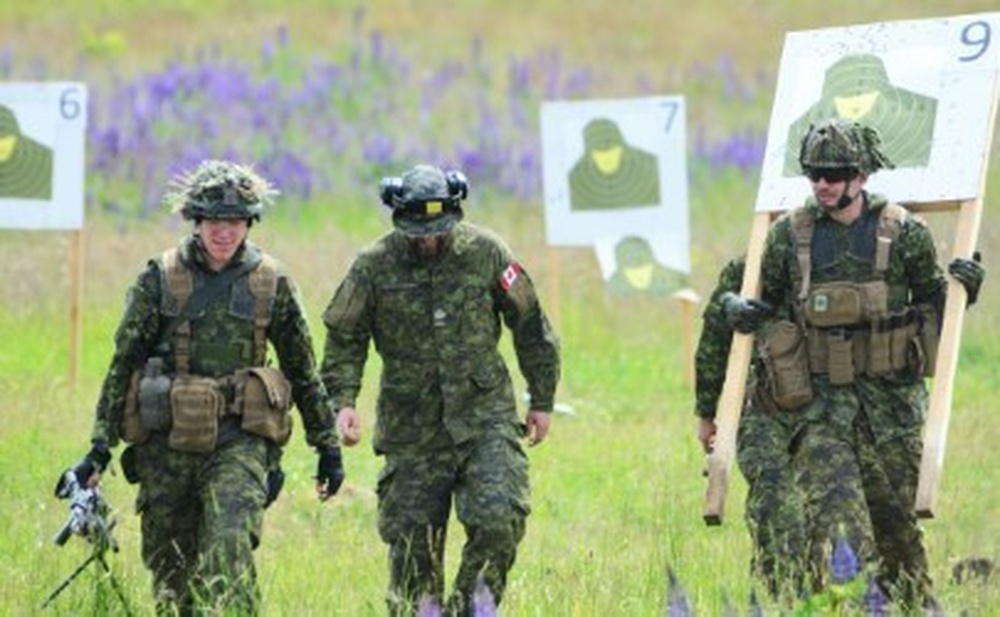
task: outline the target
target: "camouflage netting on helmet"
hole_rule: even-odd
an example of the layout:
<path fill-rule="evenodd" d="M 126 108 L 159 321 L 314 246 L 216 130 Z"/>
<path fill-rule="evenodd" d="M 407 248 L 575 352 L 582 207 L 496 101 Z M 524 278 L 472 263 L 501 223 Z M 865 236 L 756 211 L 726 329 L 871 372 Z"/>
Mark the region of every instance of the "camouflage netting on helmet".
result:
<path fill-rule="evenodd" d="M 853 168 L 867 175 L 884 168 L 890 169 L 895 167 L 880 150 L 881 140 L 877 130 L 853 121 L 838 118 L 824 121 L 811 125 L 801 143 L 799 161 L 804 173 L 813 168 Z"/>
<path fill-rule="evenodd" d="M 185 219 L 259 219 L 265 205 L 269 205 L 278 192 L 269 182 L 260 176 L 250 167 L 227 161 L 217 160 L 205 160 L 193 171 L 177 175 L 172 180 L 164 201 L 174 212 L 179 211 Z"/>

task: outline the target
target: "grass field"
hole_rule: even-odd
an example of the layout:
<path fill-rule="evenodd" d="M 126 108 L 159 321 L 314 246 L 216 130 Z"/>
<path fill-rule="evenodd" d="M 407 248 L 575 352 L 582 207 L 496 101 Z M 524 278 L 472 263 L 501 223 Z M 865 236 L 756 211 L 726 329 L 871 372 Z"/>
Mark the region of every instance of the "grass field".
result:
<path fill-rule="evenodd" d="M 525 66 L 535 78 L 557 52 L 567 74 L 586 68 L 593 96 L 629 96 L 645 81 L 659 92 L 687 96 L 690 124 L 721 140 L 736 132 L 765 132 L 783 33 L 788 30 L 995 10 L 995 2 L 947 1 L 908 2 L 735 0 L 710 3 L 489 0 L 385 0 L 357 13 L 353 2 L 260 2 L 108 0 L 72 4 L 40 0 L 0 5 L 0 77 L 86 79 L 94 93 L 115 79 L 127 84 L 163 69 L 169 61 L 194 62 L 199 51 L 216 45 L 220 58 L 252 56 L 281 29 L 287 30 L 286 62 L 317 58 L 345 61 L 363 33 L 378 31 L 415 74 L 430 73 L 451 61 L 464 61 L 480 40 L 485 68 L 480 88 L 500 106 L 510 103 L 511 66 Z M 537 281 L 563 342 L 564 364 L 559 400 L 574 411 L 556 416 L 550 441 L 531 451 L 534 508 L 502 611 L 509 615 L 662 615 L 667 603 L 667 567 L 677 573 L 698 615 L 720 615 L 728 602 L 744 613 L 750 591 L 749 540 L 741 519 L 745 485 L 734 469 L 724 525 L 708 528 L 701 521 L 704 459 L 694 435 L 693 392 L 684 379 L 683 324 L 673 302 L 607 296 L 592 251 L 546 247 L 540 193 L 505 193 L 501 186 L 475 198 L 468 218 L 502 232 Z M 108 208 L 110 194 L 130 203 L 162 188 L 90 174 L 86 182 L 102 195 L 87 202 L 80 374 L 75 389 L 68 382 L 70 271 L 67 233 L 0 230 L 0 395 L 6 406 L 0 426 L 0 614 L 38 614 L 41 602 L 88 554 L 77 538 L 60 549 L 50 541 L 68 513 L 51 491 L 59 472 L 82 456 L 126 289 L 146 258 L 173 244 L 185 229 L 177 220 L 139 207 Z M 347 484 L 335 501 L 319 505 L 311 490 L 315 459 L 298 430 L 286 452 L 286 490 L 267 515 L 264 543 L 257 553 L 266 615 L 382 615 L 387 560 L 375 528 L 374 481 L 380 465 L 366 442 L 346 454 Z M 967 314 L 938 510 L 925 524 L 933 577 L 947 614 L 1000 615 L 998 581 L 957 585 L 949 581 L 953 562 L 972 555 L 1000 559 L 1000 460 L 994 398 L 1000 391 L 1000 287 L 989 276 L 979 304 Z M 366 181 L 316 189 L 309 198 L 294 197 L 253 230 L 252 237 L 284 261 L 302 289 L 318 351 L 323 337 L 319 316 L 354 253 L 388 227 Z M 693 288 L 706 297 L 724 260 L 747 245 L 756 185 L 755 171 L 693 159 L 691 200 Z M 131 513 L 135 490 L 118 474 L 105 479 L 106 496 L 118 510 L 120 551 L 108 559 L 138 613 L 152 613 L 148 576 L 139 559 L 138 519 Z M 118 612 L 117 601 L 92 567 L 55 601 L 55 614 L 104 614 Z M 461 135 L 475 131 L 459 97 L 432 111 L 432 124 Z M 1000 252 L 1000 214 L 987 203 L 979 242 L 989 271 Z M 346 153 L 329 172 L 338 177 L 373 177 L 370 162 Z M 369 364 L 360 410 L 370 428 L 378 365 Z M 928 215 L 946 256 L 953 226 L 948 214 Z M 994 144 L 986 197 L 1000 188 L 1000 150 Z M 463 536 L 456 527 L 450 537 L 448 571 L 453 574 Z M 383 83 L 363 91 L 363 105 L 394 94 Z M 417 142 L 435 137 L 429 127 L 396 126 Z M 537 118 L 538 89 L 527 89 L 522 101 Z M 748 89 L 741 97 L 725 93 L 730 80 Z"/>

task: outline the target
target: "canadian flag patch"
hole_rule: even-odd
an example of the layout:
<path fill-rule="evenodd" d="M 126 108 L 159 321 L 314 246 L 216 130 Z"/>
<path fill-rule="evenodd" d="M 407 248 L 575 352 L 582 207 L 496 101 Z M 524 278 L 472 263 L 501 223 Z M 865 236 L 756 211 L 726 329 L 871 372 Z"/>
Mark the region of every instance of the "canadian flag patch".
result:
<path fill-rule="evenodd" d="M 500 284 L 504 291 L 508 291 L 518 278 L 522 270 L 521 266 L 516 262 L 511 262 L 503 271 L 500 278 Z"/>

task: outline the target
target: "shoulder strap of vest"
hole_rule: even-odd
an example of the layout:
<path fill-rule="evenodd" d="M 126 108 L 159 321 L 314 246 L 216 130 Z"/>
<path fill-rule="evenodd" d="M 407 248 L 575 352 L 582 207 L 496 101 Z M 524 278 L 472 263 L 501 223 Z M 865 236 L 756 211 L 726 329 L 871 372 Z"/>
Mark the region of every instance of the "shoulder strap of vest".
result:
<path fill-rule="evenodd" d="M 176 369 L 179 374 L 187 374 L 190 370 L 191 346 L 191 331 L 189 317 L 185 314 L 194 287 L 192 274 L 181 262 L 179 250 L 175 247 L 164 251 L 162 258 L 168 291 L 175 300 L 178 310 L 178 314 L 168 326 L 164 334 L 164 340 L 169 339 L 172 335 L 176 335 L 173 342 Z"/>
<path fill-rule="evenodd" d="M 796 257 L 798 264 L 798 272 L 793 275 L 798 289 L 798 299 L 804 301 L 808 295 L 811 282 L 811 242 L 815 226 L 814 218 L 806 207 L 798 207 L 791 214 L 791 229 L 796 247 Z"/>
<path fill-rule="evenodd" d="M 263 366 L 266 361 L 267 344 L 266 329 L 271 320 L 273 301 L 277 294 L 278 268 L 276 260 L 267 253 L 262 253 L 262 258 L 258 265 L 249 275 L 249 283 L 250 291 L 255 300 L 255 323 L 253 349 L 255 366 Z"/>
<path fill-rule="evenodd" d="M 907 211 L 900 205 L 893 203 L 887 203 L 880 214 L 877 230 L 877 239 L 874 269 L 874 273 L 878 279 L 884 279 L 885 273 L 888 269 L 891 245 L 899 235 Z"/>

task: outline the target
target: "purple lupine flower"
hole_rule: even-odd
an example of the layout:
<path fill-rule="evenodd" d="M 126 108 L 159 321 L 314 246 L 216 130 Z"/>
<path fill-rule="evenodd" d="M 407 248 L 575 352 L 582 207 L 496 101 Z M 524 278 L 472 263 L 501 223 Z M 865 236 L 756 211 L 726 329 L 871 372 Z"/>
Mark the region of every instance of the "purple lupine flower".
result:
<path fill-rule="evenodd" d="M 667 617 L 693 617 L 693 611 L 685 591 L 676 576 L 672 568 L 668 567 L 668 600 L 666 613 Z"/>
<path fill-rule="evenodd" d="M 421 597 L 418 604 L 416 615 L 418 617 L 442 617 L 443 613 L 442 608 L 437 598 L 429 594 L 424 593 Z"/>
<path fill-rule="evenodd" d="M 888 615 L 888 599 L 874 577 L 870 577 L 867 588 L 863 597 L 863 604 L 867 615 L 871 617 L 884 617 Z"/>
<path fill-rule="evenodd" d="M 845 537 L 839 537 L 836 543 L 831 557 L 832 581 L 836 584 L 843 584 L 848 582 L 854 578 L 859 572 L 859 562 L 855 553 L 848 542 Z"/>
<path fill-rule="evenodd" d="M 472 599 L 472 613 L 474 617 L 496 617 L 498 614 L 497 605 L 492 592 L 486 583 L 482 574 L 478 576 Z"/>

